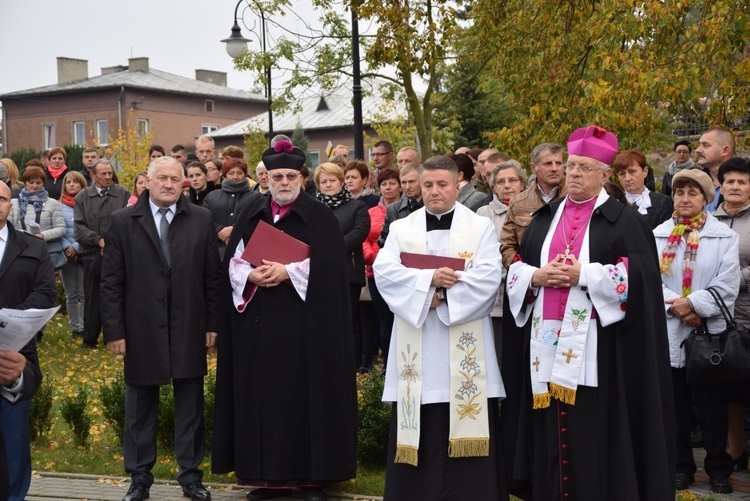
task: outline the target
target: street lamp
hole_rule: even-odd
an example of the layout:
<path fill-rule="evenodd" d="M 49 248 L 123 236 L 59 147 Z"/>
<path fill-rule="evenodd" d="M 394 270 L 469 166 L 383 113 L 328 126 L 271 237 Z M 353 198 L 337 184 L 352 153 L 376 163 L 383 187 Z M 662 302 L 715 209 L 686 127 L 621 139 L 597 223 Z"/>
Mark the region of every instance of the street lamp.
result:
<path fill-rule="evenodd" d="M 271 64 L 265 61 L 266 51 L 266 19 L 265 14 L 260 4 L 253 0 L 253 2 L 258 10 L 261 21 L 261 31 L 262 53 L 264 57 L 266 80 L 266 84 L 265 93 L 268 100 L 268 135 L 269 143 L 273 136 L 272 92 L 271 75 Z M 234 24 L 232 28 L 230 37 L 220 41 L 226 44 L 226 49 L 229 56 L 233 58 L 238 57 L 247 50 L 247 44 L 250 40 L 243 37 L 241 33 L 241 29 L 238 23 L 238 12 L 239 6 L 247 0 L 239 0 L 235 8 L 234 17 Z"/>

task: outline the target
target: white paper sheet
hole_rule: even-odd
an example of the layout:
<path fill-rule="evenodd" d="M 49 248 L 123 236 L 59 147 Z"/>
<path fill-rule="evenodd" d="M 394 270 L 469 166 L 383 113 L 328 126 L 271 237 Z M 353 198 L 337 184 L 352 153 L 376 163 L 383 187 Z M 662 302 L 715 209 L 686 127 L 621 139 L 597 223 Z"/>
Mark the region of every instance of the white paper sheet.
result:
<path fill-rule="evenodd" d="M 49 320 L 56 314 L 60 307 L 58 306 L 48 309 L 38 309 L 18 310 L 5 308 L 0 310 L 0 350 L 14 351 L 19 352 Z"/>

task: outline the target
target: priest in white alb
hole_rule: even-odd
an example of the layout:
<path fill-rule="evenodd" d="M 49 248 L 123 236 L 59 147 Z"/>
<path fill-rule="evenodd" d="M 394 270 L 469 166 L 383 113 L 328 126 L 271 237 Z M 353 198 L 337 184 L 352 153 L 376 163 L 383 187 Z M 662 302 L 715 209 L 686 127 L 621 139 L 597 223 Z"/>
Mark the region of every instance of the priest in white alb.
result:
<path fill-rule="evenodd" d="M 509 268 L 507 290 L 510 310 L 517 328 L 504 331 L 504 335 L 526 336 L 525 352 L 512 357 L 518 364 L 502 370 L 525 372 L 521 411 L 514 430 L 504 430 L 503 436 L 517 436 L 511 479 L 514 486 L 526 475 L 532 489 L 523 497 L 538 500 L 566 499 L 593 500 L 674 499 L 674 421 L 665 318 L 657 255 L 653 235 L 638 213 L 612 198 L 602 187 L 611 175 L 610 165 L 619 148 L 615 135 L 595 125 L 575 130 L 569 139 L 566 172 L 567 197 L 538 209 L 523 237 L 516 260 Z"/>
<path fill-rule="evenodd" d="M 390 233 L 373 266 L 379 291 L 395 315 L 383 400 L 393 404 L 384 498 L 389 500 L 438 499 L 507 499 L 499 438 L 498 402 L 505 394 L 495 353 L 490 315 L 501 279 L 501 265 L 498 243 L 490 220 L 477 215 L 456 201 L 458 193 L 458 171 L 454 161 L 443 155 L 427 159 L 419 172 L 424 206 L 407 217 L 392 223 Z M 453 266 L 431 265 L 419 257 L 440 256 L 454 259 Z M 417 254 L 417 262 L 404 264 L 406 257 L 402 253 Z"/>

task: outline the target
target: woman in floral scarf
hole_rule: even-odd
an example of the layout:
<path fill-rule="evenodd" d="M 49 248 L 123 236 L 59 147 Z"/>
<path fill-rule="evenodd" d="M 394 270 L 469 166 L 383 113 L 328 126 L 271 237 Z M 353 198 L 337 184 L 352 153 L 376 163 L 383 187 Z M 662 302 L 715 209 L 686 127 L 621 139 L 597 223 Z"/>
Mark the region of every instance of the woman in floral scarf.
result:
<path fill-rule="evenodd" d="M 705 320 L 710 333 L 719 333 L 726 329 L 725 321 L 708 288 L 714 288 L 724 300 L 729 310 L 733 311 L 740 284 L 738 234 L 705 211 L 705 206 L 714 200 L 715 194 L 711 178 L 699 169 L 681 171 L 675 175 L 672 182 L 674 206 L 673 216 L 653 230 L 659 254 L 666 313 L 676 418 L 677 454 L 675 488 L 686 489 L 693 483 L 696 469 L 690 438 L 691 426 L 691 403 L 697 407 L 699 425 L 703 433 L 703 445 L 706 451 L 705 470 L 710 477 L 711 489 L 718 493 L 728 493 L 734 490 L 729 478 L 733 468 L 732 458 L 727 451 L 729 386 L 725 384 L 688 384 L 686 380 L 684 341 L 692 330 Z"/>

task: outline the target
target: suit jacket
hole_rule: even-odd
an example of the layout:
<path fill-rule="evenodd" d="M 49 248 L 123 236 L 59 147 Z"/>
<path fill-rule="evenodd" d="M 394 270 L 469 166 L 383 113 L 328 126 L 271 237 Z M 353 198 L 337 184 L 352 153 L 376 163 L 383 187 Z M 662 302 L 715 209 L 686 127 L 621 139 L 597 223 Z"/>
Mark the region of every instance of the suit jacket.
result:
<path fill-rule="evenodd" d="M 98 240 L 106 234 L 110 215 L 115 211 L 125 207 L 131 195 L 129 191 L 120 185 L 112 184 L 104 197 L 100 196 L 96 186 L 92 185 L 80 191 L 75 197 L 74 216 L 74 235 L 79 244 L 79 255 L 89 254 L 98 255 L 99 251 Z"/>
<path fill-rule="evenodd" d="M 10 223 L 6 223 L 9 231 L 5 252 L 0 263 L 0 308 L 26 309 L 33 308 L 48 308 L 53 307 L 57 291 L 54 276 L 54 270 L 44 241 L 16 231 Z M 19 352 L 26 357 L 26 365 L 23 371 L 23 390 L 12 397 L 14 401 L 22 400 L 31 398 L 37 390 L 42 379 L 34 338 Z M 8 481 L 4 443 L 0 432 L 0 499 L 8 499 Z"/>
<path fill-rule="evenodd" d="M 146 192 L 136 204 L 111 215 L 104 254 L 101 284 L 101 307 L 105 342 L 126 339 L 125 382 L 132 385 L 166 385 L 174 378 L 200 377 L 207 373 L 205 338 L 206 331 L 218 332 L 219 288 L 219 264 L 215 233 L 210 210 L 189 203 L 183 195 L 178 201 L 175 214 L 169 227 L 171 268 L 167 268 L 162 255 L 159 236 Z"/>
<path fill-rule="evenodd" d="M 456 201 L 467 207 L 471 210 L 476 212 L 476 211 L 481 205 L 486 196 L 487 195 L 476 190 L 473 185 L 469 182 L 464 187 L 459 190 Z"/>

